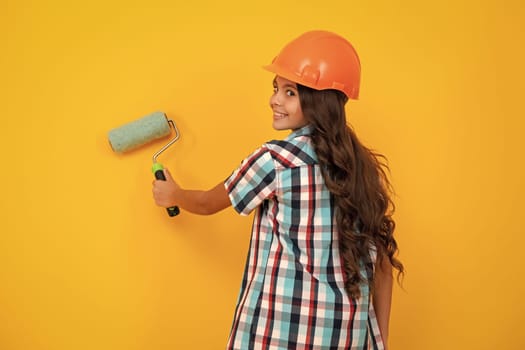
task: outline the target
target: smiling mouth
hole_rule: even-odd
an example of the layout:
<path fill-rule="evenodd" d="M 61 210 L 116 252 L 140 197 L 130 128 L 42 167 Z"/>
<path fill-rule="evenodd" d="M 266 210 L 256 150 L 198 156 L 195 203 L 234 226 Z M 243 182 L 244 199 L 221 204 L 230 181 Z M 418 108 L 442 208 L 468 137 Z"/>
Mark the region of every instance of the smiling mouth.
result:
<path fill-rule="evenodd" d="M 282 119 L 288 116 L 287 115 L 287 114 L 275 112 L 273 114 L 273 118 L 276 119 Z"/>

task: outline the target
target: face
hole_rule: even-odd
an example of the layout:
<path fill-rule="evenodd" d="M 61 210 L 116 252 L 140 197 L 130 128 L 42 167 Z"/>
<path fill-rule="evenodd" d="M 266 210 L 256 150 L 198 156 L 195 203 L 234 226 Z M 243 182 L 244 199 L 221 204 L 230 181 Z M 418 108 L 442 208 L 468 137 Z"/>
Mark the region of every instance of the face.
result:
<path fill-rule="evenodd" d="M 273 128 L 277 130 L 284 130 L 289 129 L 296 130 L 308 124 L 303 115 L 301 107 L 297 88 L 297 84 L 277 75 L 273 82 L 273 88 L 274 92 L 270 99 L 270 106 L 273 111 Z"/>

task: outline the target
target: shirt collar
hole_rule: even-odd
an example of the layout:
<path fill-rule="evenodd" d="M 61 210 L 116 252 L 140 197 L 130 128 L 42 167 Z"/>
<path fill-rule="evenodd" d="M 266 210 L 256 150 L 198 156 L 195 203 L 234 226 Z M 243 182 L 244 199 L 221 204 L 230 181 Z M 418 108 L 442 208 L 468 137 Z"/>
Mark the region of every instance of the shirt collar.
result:
<path fill-rule="evenodd" d="M 286 140 L 290 140 L 297 137 L 301 136 L 310 135 L 312 131 L 312 129 L 311 125 L 308 124 L 308 125 L 302 127 L 291 132 L 286 139 Z"/>

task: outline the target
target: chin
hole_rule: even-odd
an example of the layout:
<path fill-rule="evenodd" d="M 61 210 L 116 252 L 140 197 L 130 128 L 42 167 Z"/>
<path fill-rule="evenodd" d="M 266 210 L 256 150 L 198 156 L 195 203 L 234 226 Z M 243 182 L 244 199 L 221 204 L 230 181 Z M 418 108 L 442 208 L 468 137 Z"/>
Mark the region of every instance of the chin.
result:
<path fill-rule="evenodd" d="M 280 125 L 276 125 L 275 122 L 272 126 L 274 129 L 278 131 L 290 129 L 291 128 L 286 126 Z"/>

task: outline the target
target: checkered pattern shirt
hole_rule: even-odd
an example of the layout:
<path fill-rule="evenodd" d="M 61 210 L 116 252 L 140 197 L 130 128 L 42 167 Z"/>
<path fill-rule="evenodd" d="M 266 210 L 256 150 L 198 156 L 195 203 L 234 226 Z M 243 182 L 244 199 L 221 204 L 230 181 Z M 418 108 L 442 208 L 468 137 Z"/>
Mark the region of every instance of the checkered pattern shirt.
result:
<path fill-rule="evenodd" d="M 309 137 L 310 130 L 308 126 L 291 133 L 285 140 L 268 142 L 247 157 L 224 183 L 233 206 L 241 215 L 248 215 L 255 209 L 250 247 L 227 349 L 251 350 L 259 349 L 384 349 L 367 285 L 362 285 L 360 299 L 349 298 L 345 290 L 336 223 L 333 214 L 333 200 L 324 183 Z M 376 255 L 371 251 L 374 261 Z"/>

